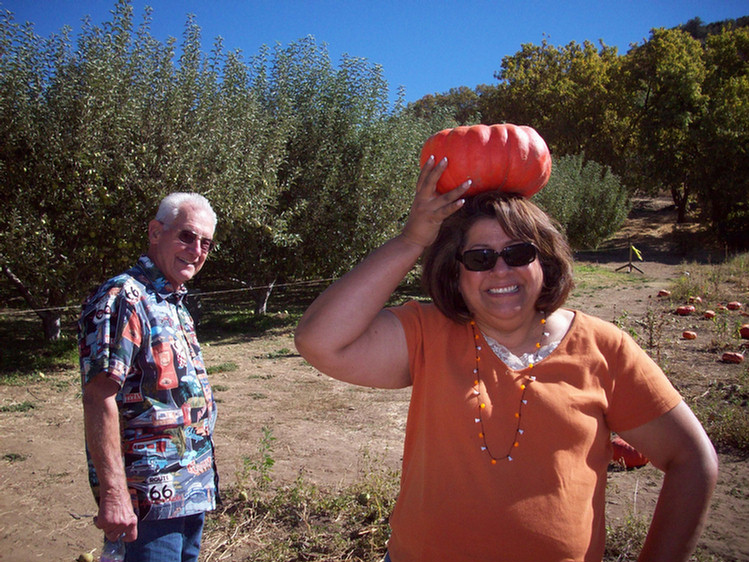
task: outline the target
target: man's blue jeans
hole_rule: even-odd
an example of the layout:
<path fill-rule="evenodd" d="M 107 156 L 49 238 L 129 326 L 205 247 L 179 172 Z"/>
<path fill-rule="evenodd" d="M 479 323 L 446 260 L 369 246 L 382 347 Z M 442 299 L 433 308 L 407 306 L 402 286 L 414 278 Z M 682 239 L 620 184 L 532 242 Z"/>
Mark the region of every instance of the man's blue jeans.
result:
<path fill-rule="evenodd" d="M 126 551 L 125 562 L 198 562 L 205 513 L 164 520 L 139 522 L 138 529 L 138 540 L 126 544 Z"/>

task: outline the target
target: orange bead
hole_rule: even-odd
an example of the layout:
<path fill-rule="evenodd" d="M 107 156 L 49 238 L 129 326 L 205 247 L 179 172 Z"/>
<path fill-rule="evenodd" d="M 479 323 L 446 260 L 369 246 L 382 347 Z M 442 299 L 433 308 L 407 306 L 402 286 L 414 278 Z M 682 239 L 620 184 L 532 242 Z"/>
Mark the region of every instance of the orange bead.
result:
<path fill-rule="evenodd" d="M 484 434 L 480 432 L 479 435 L 479 437 L 483 439 L 484 438 Z"/>
<path fill-rule="evenodd" d="M 519 446 L 519 442 L 516 441 L 513 445 L 514 447 L 518 447 Z"/>
<path fill-rule="evenodd" d="M 520 413 L 518 412 L 516 412 L 514 416 L 515 416 L 516 419 L 519 419 L 520 417 Z"/>
<path fill-rule="evenodd" d="M 526 389 L 526 385 L 525 384 L 521 384 L 520 388 L 521 390 L 525 390 Z"/>
<path fill-rule="evenodd" d="M 497 463 L 496 459 L 492 459 L 491 462 L 492 465 L 495 465 Z"/>
<path fill-rule="evenodd" d="M 485 409 L 486 405 L 485 403 L 481 403 L 480 406 L 481 409 Z"/>

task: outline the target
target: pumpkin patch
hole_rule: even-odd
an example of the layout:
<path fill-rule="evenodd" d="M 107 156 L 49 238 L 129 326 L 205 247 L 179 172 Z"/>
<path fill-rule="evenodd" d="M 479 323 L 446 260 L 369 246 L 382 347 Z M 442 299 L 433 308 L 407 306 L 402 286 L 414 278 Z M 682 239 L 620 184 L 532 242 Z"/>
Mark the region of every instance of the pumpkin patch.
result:
<path fill-rule="evenodd" d="M 530 197 L 537 192 L 547 183 L 551 173 L 551 158 L 548 147 L 542 137 L 532 127 L 507 124 L 462 126 L 443 130 L 430 137 L 423 145 L 420 161 L 422 167 L 431 155 L 438 161 L 446 156 L 448 164 L 437 184 L 437 192 L 447 193 L 469 179 L 473 183 L 465 195 L 470 196 L 484 191 L 495 190 L 520 194 L 524 197 Z"/>

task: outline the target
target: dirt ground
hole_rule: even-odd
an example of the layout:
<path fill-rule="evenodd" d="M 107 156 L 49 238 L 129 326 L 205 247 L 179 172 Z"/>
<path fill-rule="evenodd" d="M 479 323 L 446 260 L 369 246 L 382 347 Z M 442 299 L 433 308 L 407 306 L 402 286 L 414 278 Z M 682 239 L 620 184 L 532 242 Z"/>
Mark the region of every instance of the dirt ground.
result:
<path fill-rule="evenodd" d="M 218 461 L 224 490 L 236 480 L 243 457 L 256 454 L 264 426 L 273 434 L 274 482 L 291 481 L 300 475 L 317 484 L 334 487 L 351 483 L 365 470 L 368 458 L 397 467 L 400 461 L 409 391 L 381 391 L 345 385 L 319 374 L 296 354 L 290 332 L 259 338 L 236 335 L 204 343 L 204 356 L 209 367 L 235 362 L 238 369 L 211 375 L 220 411 L 216 437 Z M 20 413 L 0 413 L 0 558 L 3 562 L 43 560 L 73 561 L 83 552 L 101 553 L 101 534 L 91 524 L 95 509 L 86 478 L 82 431 L 82 415 L 77 372 L 47 373 L 45 381 L 27 386 L 0 386 L 0 406 L 32 401 L 34 409 Z M 601 251 L 579 254 L 578 264 L 595 263 L 616 273 L 611 282 L 592 286 L 582 283 L 568 304 L 607 320 L 642 318 L 659 290 L 684 273 L 683 258 L 708 260 L 708 256 L 689 253 L 690 227 L 673 227 L 673 214 L 666 206 L 643 205 L 634 211 L 624 230 Z M 700 543 L 719 561 L 749 561 L 749 465 L 745 458 L 721 454 L 721 475 L 706 529 Z M 670 321 L 665 328 L 669 363 L 674 372 L 691 373 L 679 389 L 692 397 L 711 381 L 737 376 L 738 368 L 746 375 L 746 366 L 728 366 L 706 356 L 699 343 L 680 340 L 682 326 Z M 611 471 L 609 484 L 608 515 L 610 524 L 652 512 L 661 481 L 660 472 L 650 466 L 634 471 Z M 634 263 L 643 271 L 627 273 L 629 239 L 641 250 L 646 261 Z"/>

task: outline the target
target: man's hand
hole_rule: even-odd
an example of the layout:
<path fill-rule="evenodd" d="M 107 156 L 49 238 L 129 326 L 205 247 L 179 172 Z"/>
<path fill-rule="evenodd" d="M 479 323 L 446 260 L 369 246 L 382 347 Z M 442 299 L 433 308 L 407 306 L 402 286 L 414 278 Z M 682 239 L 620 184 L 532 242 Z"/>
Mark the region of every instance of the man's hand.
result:
<path fill-rule="evenodd" d="M 127 542 L 131 542 L 137 539 L 138 534 L 137 529 L 138 520 L 133 510 L 129 494 L 126 490 L 125 493 L 117 492 L 118 493 L 110 492 L 101 497 L 98 514 L 94 519 L 94 523 L 96 527 L 102 529 L 109 540 L 115 541 L 122 537 Z"/>

